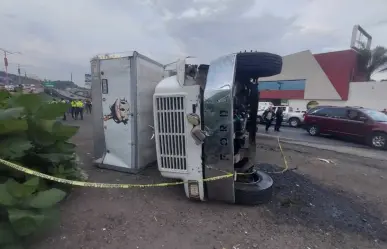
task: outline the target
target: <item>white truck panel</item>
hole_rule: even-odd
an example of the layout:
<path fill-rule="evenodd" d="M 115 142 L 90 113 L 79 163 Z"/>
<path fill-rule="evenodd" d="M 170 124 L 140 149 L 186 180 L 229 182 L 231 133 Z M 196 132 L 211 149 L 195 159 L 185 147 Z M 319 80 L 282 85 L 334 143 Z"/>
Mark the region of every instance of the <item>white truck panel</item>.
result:
<path fill-rule="evenodd" d="M 161 81 L 163 77 L 164 69 L 163 65 L 152 60 L 134 51 L 133 56 L 117 57 L 95 57 L 92 61 L 92 87 L 93 109 L 94 133 L 94 147 L 96 162 L 100 167 L 112 168 L 117 170 L 136 173 L 150 163 L 156 161 L 156 157 L 154 141 L 151 141 L 152 129 L 149 125 L 153 126 L 153 114 L 152 97 L 157 83 Z"/>
<path fill-rule="evenodd" d="M 137 57 L 137 63 L 136 61 L 137 71 L 137 109 L 137 141 L 136 139 L 138 159 L 136 163 L 139 165 L 146 165 L 152 162 L 156 161 L 155 141 L 151 139 L 153 132 L 154 121 L 153 118 L 153 96 L 156 87 L 163 77 L 164 72 L 164 68 L 159 65 L 152 62 L 141 57 Z"/>
<path fill-rule="evenodd" d="M 176 76 L 171 76 L 160 82 L 156 88 L 153 99 L 154 103 L 155 137 L 157 154 L 158 167 L 161 175 L 167 178 L 179 179 L 185 181 L 184 186 L 187 197 L 189 197 L 189 190 L 188 181 L 197 181 L 199 186 L 199 197 L 202 201 L 205 198 L 204 191 L 202 161 L 202 146 L 196 144 L 191 134 L 192 125 L 188 123 L 186 115 L 193 112 L 193 105 L 196 105 L 196 114 L 200 115 L 200 102 L 199 100 L 200 86 L 196 85 L 192 86 L 180 86 Z"/>

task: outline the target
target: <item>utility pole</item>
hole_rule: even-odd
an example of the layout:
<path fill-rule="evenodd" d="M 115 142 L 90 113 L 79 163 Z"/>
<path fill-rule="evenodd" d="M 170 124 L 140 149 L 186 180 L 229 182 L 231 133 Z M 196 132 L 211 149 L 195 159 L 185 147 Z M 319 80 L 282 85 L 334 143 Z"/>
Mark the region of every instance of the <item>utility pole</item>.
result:
<path fill-rule="evenodd" d="M 21 85 L 21 81 L 20 70 L 20 64 L 18 64 L 18 85 L 20 86 Z"/>
<path fill-rule="evenodd" d="M 8 76 L 8 63 L 7 54 L 22 54 L 19 52 L 11 52 L 2 48 L 0 48 L 0 50 L 4 52 L 4 61 L 6 76 L 6 83 L 7 85 L 9 81 Z"/>
<path fill-rule="evenodd" d="M 72 81 L 72 71 L 71 73 L 71 83 Z"/>

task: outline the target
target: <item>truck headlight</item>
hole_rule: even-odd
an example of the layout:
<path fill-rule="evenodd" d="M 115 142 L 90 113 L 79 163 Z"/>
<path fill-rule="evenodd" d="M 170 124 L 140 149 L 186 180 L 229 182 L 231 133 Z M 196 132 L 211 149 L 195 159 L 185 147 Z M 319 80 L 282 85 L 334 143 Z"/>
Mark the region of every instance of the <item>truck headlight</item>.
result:
<path fill-rule="evenodd" d="M 199 115 L 195 114 L 196 113 L 192 113 L 187 115 L 187 119 L 190 124 L 194 126 L 196 126 L 200 124 L 200 119 Z"/>

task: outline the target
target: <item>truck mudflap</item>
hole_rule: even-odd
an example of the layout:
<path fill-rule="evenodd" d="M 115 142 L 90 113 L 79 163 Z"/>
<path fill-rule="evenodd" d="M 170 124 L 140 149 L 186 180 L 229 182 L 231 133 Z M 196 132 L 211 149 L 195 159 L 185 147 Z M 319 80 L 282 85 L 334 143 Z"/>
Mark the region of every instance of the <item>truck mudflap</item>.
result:
<path fill-rule="evenodd" d="M 207 178 L 225 174 L 225 172 L 234 174 L 234 153 L 233 136 L 234 132 L 233 117 L 233 97 L 232 95 L 234 84 L 236 64 L 236 54 L 232 54 L 220 58 L 211 62 L 207 77 L 207 81 L 203 98 L 203 119 L 204 127 L 207 137 L 204 142 L 203 147 L 203 164 L 204 177 Z M 227 178 L 218 181 L 208 182 L 206 185 L 208 199 L 222 201 L 231 203 L 235 203 L 234 178 Z"/>

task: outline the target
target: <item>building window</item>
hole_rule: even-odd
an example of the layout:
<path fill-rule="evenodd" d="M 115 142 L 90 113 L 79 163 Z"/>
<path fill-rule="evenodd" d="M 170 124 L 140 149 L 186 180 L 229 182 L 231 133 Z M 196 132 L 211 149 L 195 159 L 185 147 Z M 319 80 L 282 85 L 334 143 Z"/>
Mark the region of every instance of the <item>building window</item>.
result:
<path fill-rule="evenodd" d="M 303 79 L 299 80 L 293 80 L 273 81 L 260 81 L 258 87 L 258 88 L 260 91 L 271 90 L 305 90 L 305 80 Z"/>

